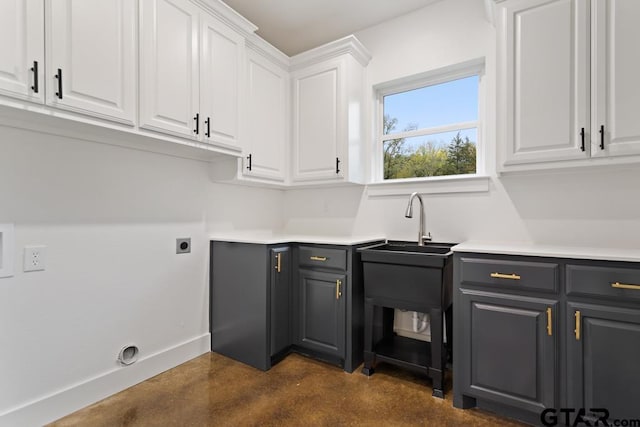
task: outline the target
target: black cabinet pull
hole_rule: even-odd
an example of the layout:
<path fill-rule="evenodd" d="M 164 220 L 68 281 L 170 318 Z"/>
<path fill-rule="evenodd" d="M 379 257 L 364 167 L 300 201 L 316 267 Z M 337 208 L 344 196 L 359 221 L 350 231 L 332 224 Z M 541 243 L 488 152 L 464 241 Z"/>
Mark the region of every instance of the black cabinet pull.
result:
<path fill-rule="evenodd" d="M 252 154 L 250 154 L 247 156 L 248 164 L 246 168 L 247 169 L 250 171 L 252 170 Z"/>
<path fill-rule="evenodd" d="M 62 75 L 62 71 L 59 67 L 55 76 L 55 77 L 58 81 L 58 90 L 55 94 L 59 99 L 63 99 L 63 88 Z"/>
<path fill-rule="evenodd" d="M 339 174 L 340 172 L 340 167 L 339 169 L 340 161 L 338 157 L 336 157 L 336 174 Z"/>
<path fill-rule="evenodd" d="M 207 117 L 206 122 L 205 120 L 206 128 L 205 135 L 208 139 L 210 136 L 210 117 Z"/>
<path fill-rule="evenodd" d="M 605 149 L 604 142 L 604 134 L 605 136 L 604 129 L 604 125 L 601 125 L 600 130 L 600 146 L 601 150 L 603 150 Z"/>
<path fill-rule="evenodd" d="M 33 73 L 34 83 L 31 87 L 31 88 L 35 94 L 39 92 L 38 79 L 38 62 L 34 60 L 32 69 L 31 70 Z"/>
<path fill-rule="evenodd" d="M 585 131 L 584 127 L 582 127 L 580 132 L 581 138 L 581 151 L 585 152 Z"/>
<path fill-rule="evenodd" d="M 195 128 L 193 132 L 197 135 L 199 134 L 199 113 L 196 113 L 195 118 L 194 116 L 195 124 Z"/>

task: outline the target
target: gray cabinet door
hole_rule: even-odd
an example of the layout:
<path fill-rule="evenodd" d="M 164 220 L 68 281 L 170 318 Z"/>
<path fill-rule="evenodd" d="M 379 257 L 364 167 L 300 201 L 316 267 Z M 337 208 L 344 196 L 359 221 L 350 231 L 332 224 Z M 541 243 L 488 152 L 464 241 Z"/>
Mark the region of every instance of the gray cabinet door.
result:
<path fill-rule="evenodd" d="M 271 357 L 287 349 L 291 344 L 291 305 L 290 301 L 291 297 L 291 252 L 288 246 L 270 249 L 271 267 L 270 287 L 271 289 L 271 306 L 270 315 Z"/>
<path fill-rule="evenodd" d="M 459 290 L 461 307 L 456 308 L 460 314 L 462 325 L 461 349 L 457 352 L 462 361 L 462 371 L 455 374 L 462 375 L 463 393 L 475 397 L 513 406 L 525 410 L 538 413 L 545 408 L 557 407 L 556 374 L 557 321 L 556 317 L 558 302 L 553 300 L 515 295 L 500 294 L 464 289 Z"/>
<path fill-rule="evenodd" d="M 297 341 L 299 346 L 341 358 L 345 358 L 345 304 L 347 280 L 344 274 L 331 273 L 300 269 L 298 282 L 299 290 L 299 335 Z"/>
<path fill-rule="evenodd" d="M 609 411 L 610 419 L 640 419 L 640 411 L 638 407 L 640 400 L 640 328 L 640 310 L 634 309 L 569 302 L 567 311 L 568 391 L 568 406 L 572 408 L 601 408 Z"/>
<path fill-rule="evenodd" d="M 267 257 L 268 251 L 265 245 L 213 241 L 211 245 L 211 282 L 210 305 L 211 350 L 263 370 L 270 369 L 268 333 L 268 271 L 270 263 Z"/>

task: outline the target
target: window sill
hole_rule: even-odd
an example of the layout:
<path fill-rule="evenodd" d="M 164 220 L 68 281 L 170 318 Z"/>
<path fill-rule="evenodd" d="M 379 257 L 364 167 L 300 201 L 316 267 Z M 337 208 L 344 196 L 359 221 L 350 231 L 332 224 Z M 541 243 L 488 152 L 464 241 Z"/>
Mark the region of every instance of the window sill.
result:
<path fill-rule="evenodd" d="M 474 175 L 472 176 L 438 177 L 405 179 L 371 183 L 367 185 L 367 193 L 369 198 L 382 197 L 405 196 L 415 191 L 421 194 L 436 194 L 459 193 L 482 192 L 489 192 L 490 177 L 482 175 Z"/>

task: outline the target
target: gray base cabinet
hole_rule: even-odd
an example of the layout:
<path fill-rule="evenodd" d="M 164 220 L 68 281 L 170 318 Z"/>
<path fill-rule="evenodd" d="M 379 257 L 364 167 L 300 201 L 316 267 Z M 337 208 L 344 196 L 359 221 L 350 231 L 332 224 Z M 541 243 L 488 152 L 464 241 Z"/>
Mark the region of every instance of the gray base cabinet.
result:
<path fill-rule="evenodd" d="M 609 426 L 615 420 L 640 420 L 638 405 L 640 398 L 640 324 L 640 263 L 563 259 L 486 254 L 455 253 L 454 260 L 454 406 L 461 408 L 478 406 L 534 424 L 541 424 L 543 411 L 547 409 L 571 425 L 594 425 L 596 419 L 608 415 Z"/>
<path fill-rule="evenodd" d="M 568 392 L 568 406 L 587 409 L 596 408 L 606 409 L 611 419 L 639 419 L 640 386 L 640 264 L 604 262 L 583 262 L 573 261 L 566 266 L 567 313 L 566 317 Z"/>
<path fill-rule="evenodd" d="M 281 353 L 288 351 L 291 344 L 290 299 L 291 273 L 290 249 L 287 245 L 278 247 L 255 244 L 220 242 L 211 242 L 210 311 L 211 349 L 214 351 L 262 370 L 267 370 Z"/>
<path fill-rule="evenodd" d="M 269 332 L 271 343 L 270 355 L 272 360 L 275 358 L 286 355 L 291 345 L 292 340 L 291 319 L 291 251 L 289 247 L 278 247 L 270 249 L 270 257 L 271 261 L 270 272 L 270 328 Z"/>
<path fill-rule="evenodd" d="M 524 413 L 539 414 L 543 409 L 557 407 L 559 401 L 557 352 L 559 335 L 558 324 L 559 306 L 558 297 L 559 267 L 557 263 L 514 257 L 490 257 L 477 254 L 454 254 L 454 261 L 454 368 L 454 406 L 463 408 L 475 406 L 481 401 L 494 402 L 511 407 Z"/>
<path fill-rule="evenodd" d="M 262 370 L 267 370 L 292 351 L 298 352 L 336 364 L 351 372 L 363 361 L 364 300 L 361 264 L 357 246 L 314 245 L 291 243 L 275 245 L 211 241 L 210 325 L 212 350 Z"/>
<path fill-rule="evenodd" d="M 298 244 L 293 246 L 294 282 L 292 289 L 293 308 L 293 350 L 336 364 L 351 372 L 363 362 L 364 329 L 364 294 L 361 256 L 356 250 L 364 245 L 353 246 L 310 244 Z"/>
<path fill-rule="evenodd" d="M 557 300 L 501 294 L 465 289 L 461 289 L 459 300 L 463 330 L 460 343 L 456 344 L 457 350 L 461 344 L 464 350 L 460 353 L 462 371 L 454 371 L 462 374 L 462 392 L 480 398 L 499 401 L 528 411 L 539 412 L 548 407 L 554 407 L 557 401 L 556 377 L 557 373 L 556 361 L 557 339 L 553 332 L 554 326 L 553 315 L 549 324 L 548 309 L 553 313 L 557 312 Z"/>
<path fill-rule="evenodd" d="M 630 309 L 569 302 L 569 306 L 567 324 L 569 328 L 568 359 L 568 406 L 576 408 L 602 408 L 607 410 L 613 419 L 640 419 L 640 411 L 638 407 L 640 400 L 640 327 L 640 309 Z"/>
<path fill-rule="evenodd" d="M 345 352 L 345 318 L 346 314 L 343 291 L 347 286 L 346 275 L 333 273 L 300 269 L 298 282 L 300 295 L 299 303 L 300 315 L 298 324 L 299 333 L 295 343 L 301 347 L 322 352 L 330 356 L 334 356 L 338 358 L 344 358 Z"/>

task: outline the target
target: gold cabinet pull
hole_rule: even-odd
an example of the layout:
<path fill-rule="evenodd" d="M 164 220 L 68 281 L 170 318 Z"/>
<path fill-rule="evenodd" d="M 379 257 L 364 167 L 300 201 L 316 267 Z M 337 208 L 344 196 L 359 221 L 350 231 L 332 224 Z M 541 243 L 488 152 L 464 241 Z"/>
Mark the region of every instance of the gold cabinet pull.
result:
<path fill-rule="evenodd" d="M 281 271 L 281 253 L 277 253 L 276 258 L 276 267 L 275 267 L 277 272 L 280 273 Z"/>
<path fill-rule="evenodd" d="M 574 331 L 576 340 L 580 341 L 581 325 L 581 312 L 579 311 L 575 311 L 574 318 L 575 316 L 575 327 Z"/>
<path fill-rule="evenodd" d="M 551 308 L 547 308 L 546 312 L 547 316 L 547 332 L 548 336 L 552 336 L 552 310 Z"/>
<path fill-rule="evenodd" d="M 310 260 L 315 261 L 321 261 L 323 262 L 327 260 L 327 257 L 321 256 L 310 256 Z"/>
<path fill-rule="evenodd" d="M 520 275 L 512 274 L 506 274 L 495 272 L 490 274 L 491 277 L 494 278 L 508 279 L 515 280 L 520 280 L 521 278 L 521 276 Z"/>
<path fill-rule="evenodd" d="M 613 283 L 611 283 L 611 287 L 614 288 L 621 289 L 640 290 L 640 285 L 624 284 L 617 282 Z"/>
<path fill-rule="evenodd" d="M 341 296 L 342 294 L 341 289 L 342 281 L 338 279 L 337 281 L 336 279 L 336 299 L 338 300 Z"/>

